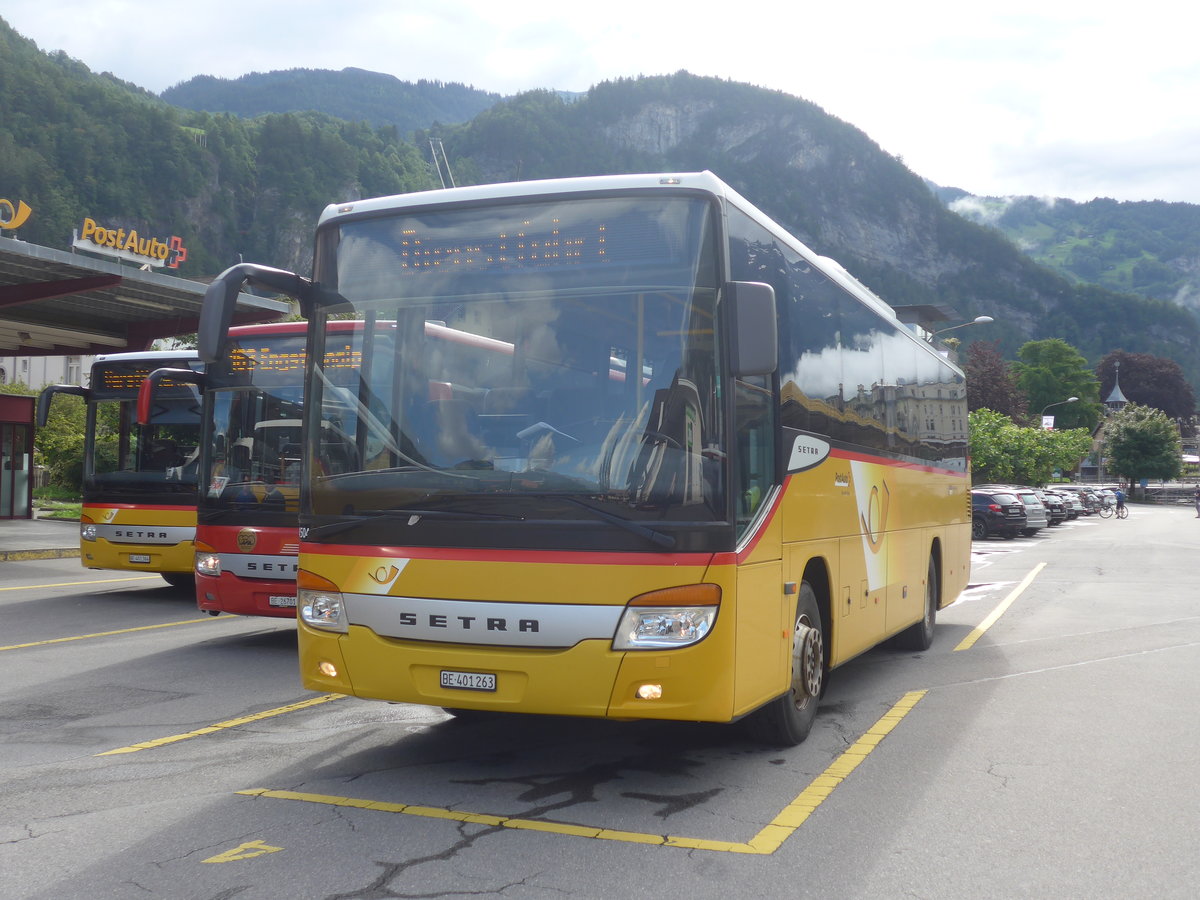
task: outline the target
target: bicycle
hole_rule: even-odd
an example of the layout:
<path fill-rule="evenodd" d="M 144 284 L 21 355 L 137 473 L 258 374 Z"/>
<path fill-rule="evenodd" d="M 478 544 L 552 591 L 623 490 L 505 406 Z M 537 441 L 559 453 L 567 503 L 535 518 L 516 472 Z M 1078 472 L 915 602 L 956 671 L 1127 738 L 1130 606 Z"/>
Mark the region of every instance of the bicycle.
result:
<path fill-rule="evenodd" d="M 1115 507 L 1106 504 L 1101 506 L 1098 512 L 1100 517 L 1104 519 L 1112 517 L 1115 511 Z"/>

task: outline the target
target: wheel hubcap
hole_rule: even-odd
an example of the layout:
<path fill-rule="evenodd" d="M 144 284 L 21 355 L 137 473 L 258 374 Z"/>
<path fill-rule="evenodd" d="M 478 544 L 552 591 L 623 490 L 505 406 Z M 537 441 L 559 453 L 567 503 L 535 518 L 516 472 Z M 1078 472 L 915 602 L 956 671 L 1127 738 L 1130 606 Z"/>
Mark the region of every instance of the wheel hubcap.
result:
<path fill-rule="evenodd" d="M 819 627 L 813 627 L 805 617 L 797 621 L 794 637 L 793 650 L 793 694 L 797 707 L 803 707 L 809 702 L 819 697 L 823 678 L 823 637 Z"/>

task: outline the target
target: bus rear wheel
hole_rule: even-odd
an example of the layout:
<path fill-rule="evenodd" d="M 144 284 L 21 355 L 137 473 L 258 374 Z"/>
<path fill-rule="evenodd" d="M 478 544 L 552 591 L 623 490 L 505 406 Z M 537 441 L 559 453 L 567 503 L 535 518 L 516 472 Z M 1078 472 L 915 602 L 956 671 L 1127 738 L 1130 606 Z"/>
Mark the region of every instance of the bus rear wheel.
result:
<path fill-rule="evenodd" d="M 758 741 L 777 746 L 793 746 L 802 742 L 808 735 L 815 719 L 820 698 L 825 688 L 826 667 L 825 636 L 815 594 L 808 582 L 802 582 L 798 596 L 791 657 L 791 686 L 789 691 L 755 712 L 746 719 L 746 726 L 751 737 Z"/>

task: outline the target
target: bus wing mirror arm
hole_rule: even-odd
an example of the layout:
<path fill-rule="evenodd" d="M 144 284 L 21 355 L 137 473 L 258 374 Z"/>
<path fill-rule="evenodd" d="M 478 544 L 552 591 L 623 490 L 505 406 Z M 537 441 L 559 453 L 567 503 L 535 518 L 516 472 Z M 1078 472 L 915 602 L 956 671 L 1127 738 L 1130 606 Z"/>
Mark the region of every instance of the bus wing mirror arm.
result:
<path fill-rule="evenodd" d="M 38 397 L 35 422 L 37 428 L 44 428 L 47 422 L 50 404 L 54 394 L 69 394 L 83 397 L 86 401 L 90 395 L 90 391 L 82 386 L 66 384 L 48 386 L 41 391 Z"/>
<path fill-rule="evenodd" d="M 247 283 L 266 288 L 296 298 L 307 316 L 315 295 L 312 282 L 292 272 L 254 264 L 242 263 L 226 269 L 207 288 L 204 296 L 197 335 L 197 347 L 200 359 L 208 364 L 223 358 L 225 342 L 242 288 Z"/>
<path fill-rule="evenodd" d="M 203 393 L 205 381 L 204 374 L 188 369 L 166 368 L 160 368 L 151 372 L 143 381 L 139 388 L 137 403 L 137 417 L 139 425 L 150 425 L 152 416 L 154 396 L 161 381 L 168 379 L 177 382 L 187 382 L 196 384 Z"/>
<path fill-rule="evenodd" d="M 776 304 L 774 289 L 768 284 L 756 282 L 727 282 L 723 289 L 725 301 L 729 306 L 728 322 L 732 330 L 731 347 L 731 370 L 735 377 L 772 374 L 778 367 Z"/>

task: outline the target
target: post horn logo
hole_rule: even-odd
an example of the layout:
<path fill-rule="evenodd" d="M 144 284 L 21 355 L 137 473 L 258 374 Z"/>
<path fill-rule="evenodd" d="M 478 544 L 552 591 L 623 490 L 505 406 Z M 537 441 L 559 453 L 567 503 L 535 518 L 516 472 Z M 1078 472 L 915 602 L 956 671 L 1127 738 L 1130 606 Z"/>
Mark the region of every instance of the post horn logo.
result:
<path fill-rule="evenodd" d="M 860 518 L 865 535 L 873 553 L 878 553 L 882 546 L 883 538 L 886 532 L 890 503 L 890 491 L 885 481 L 878 485 L 872 485 L 869 497 L 869 506 L 865 514 L 860 511 Z"/>
<path fill-rule="evenodd" d="M 14 230 L 22 226 L 28 219 L 33 211 L 24 201 L 19 201 L 15 207 L 12 202 L 6 199 L 0 198 L 0 229 Z"/>
<path fill-rule="evenodd" d="M 258 536 L 256 532 L 249 528 L 241 528 L 236 535 L 236 541 L 239 551 L 245 553 L 251 552 L 256 548 Z"/>
<path fill-rule="evenodd" d="M 370 578 L 378 584 L 386 586 L 393 582 L 399 574 L 400 570 L 394 565 L 388 566 L 380 566 L 376 569 L 367 573 Z"/>

